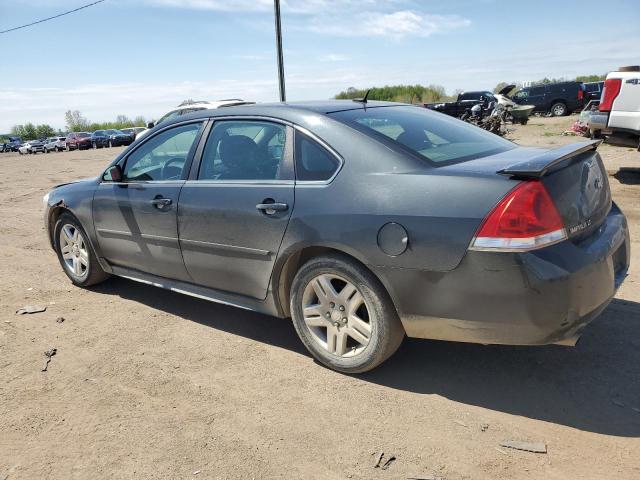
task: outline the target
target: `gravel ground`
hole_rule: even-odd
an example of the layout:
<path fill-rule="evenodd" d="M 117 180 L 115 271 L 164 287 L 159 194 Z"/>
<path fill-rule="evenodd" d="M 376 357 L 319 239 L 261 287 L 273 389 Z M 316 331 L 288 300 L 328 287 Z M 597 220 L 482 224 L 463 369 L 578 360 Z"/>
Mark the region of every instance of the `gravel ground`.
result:
<path fill-rule="evenodd" d="M 640 257 L 640 174 L 618 174 L 620 167 L 640 167 L 640 153 L 630 148 L 602 145 L 600 149 L 608 169 L 614 197 L 629 218 L 633 237 L 631 273 L 608 310 L 587 329 L 577 348 L 488 346 L 408 339 L 392 359 L 373 372 L 352 378 L 321 367 L 304 351 L 290 322 L 202 301 L 117 278 L 89 291 L 71 287 L 43 236 L 41 197 L 54 184 L 97 174 L 120 149 L 22 156 L 0 153 L 0 206 L 2 241 L 0 261 L 0 480 L 28 479 L 233 478 L 402 479 L 432 475 L 446 479 L 640 479 Z M 510 137 L 524 145 L 564 144 L 580 139 L 559 135 L 574 119 L 533 118 L 527 126 L 515 128 Z M 500 448 L 504 440 L 543 442 L 549 447 L 547 455 Z M 46 312 L 17 317 L 14 311 L 27 304 L 46 305 Z M 373 468 L 379 453 L 397 458 L 388 469 Z M 41 372 L 46 349 L 57 348 L 46 373 Z"/>

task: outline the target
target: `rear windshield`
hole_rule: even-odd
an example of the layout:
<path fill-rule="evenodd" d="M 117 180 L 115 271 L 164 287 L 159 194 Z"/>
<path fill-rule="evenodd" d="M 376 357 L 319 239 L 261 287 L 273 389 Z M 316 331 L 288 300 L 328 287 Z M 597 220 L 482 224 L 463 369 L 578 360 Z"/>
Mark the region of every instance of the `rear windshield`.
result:
<path fill-rule="evenodd" d="M 404 150 L 418 156 L 436 166 L 461 162 L 499 153 L 515 148 L 514 144 L 495 135 L 443 114 L 430 111 L 425 108 L 410 106 L 382 107 L 333 112 L 330 116 L 384 142 L 390 142 Z"/>

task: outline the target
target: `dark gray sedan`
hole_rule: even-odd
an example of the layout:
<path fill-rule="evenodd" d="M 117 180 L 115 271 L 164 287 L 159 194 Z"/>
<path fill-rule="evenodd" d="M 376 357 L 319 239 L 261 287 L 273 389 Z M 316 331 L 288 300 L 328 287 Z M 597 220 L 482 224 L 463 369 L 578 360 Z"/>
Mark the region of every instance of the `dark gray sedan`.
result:
<path fill-rule="evenodd" d="M 550 150 L 521 147 L 455 119 L 415 106 L 375 102 L 330 101 L 319 103 L 252 105 L 196 112 L 159 126 L 127 149 L 97 178 L 59 186 L 44 197 L 46 231 L 64 270 L 74 284 L 85 288 L 115 275 L 189 295 L 281 317 L 291 317 L 301 340 L 317 360 L 339 372 L 367 372 L 395 353 L 404 336 L 479 343 L 531 345 L 575 343 L 582 329 L 606 307 L 624 278 L 629 264 L 629 236 L 625 217 L 612 200 L 606 173 L 595 142 L 586 142 Z"/>

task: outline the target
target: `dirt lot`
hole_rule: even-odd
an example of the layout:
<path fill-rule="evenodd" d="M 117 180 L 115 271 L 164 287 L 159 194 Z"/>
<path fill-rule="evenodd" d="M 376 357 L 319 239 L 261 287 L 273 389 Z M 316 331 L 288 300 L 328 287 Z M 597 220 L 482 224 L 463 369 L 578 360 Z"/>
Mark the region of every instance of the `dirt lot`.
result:
<path fill-rule="evenodd" d="M 616 174 L 620 167 L 640 167 L 640 153 L 628 148 L 603 145 L 600 149 L 610 172 L 614 198 L 628 215 L 634 241 L 631 273 L 615 301 L 585 333 L 577 348 L 553 346 L 536 348 L 473 345 L 408 339 L 393 358 L 376 371 L 357 377 L 344 376 L 321 367 L 304 351 L 289 322 L 202 301 L 116 278 L 93 290 L 72 288 L 43 236 L 40 197 L 54 184 L 96 174 L 120 149 L 27 156 L 0 154 L 0 206 L 2 241 L 0 265 L 0 480 L 28 479 L 171 478 L 240 478 L 399 479 L 432 475 L 448 479 L 640 479 L 640 191 L 640 176 Z M 534 118 L 527 126 L 517 128 L 510 137 L 524 145 L 564 144 L 580 139 L 558 135 L 573 119 Z M 499 448 L 499 442 L 510 439 L 548 443 L 547 455 Z M 14 311 L 26 304 L 46 304 L 47 312 L 17 317 Z M 372 468 L 380 451 L 398 458 L 387 470 Z M 44 350 L 58 348 L 46 374 L 41 372 Z"/>

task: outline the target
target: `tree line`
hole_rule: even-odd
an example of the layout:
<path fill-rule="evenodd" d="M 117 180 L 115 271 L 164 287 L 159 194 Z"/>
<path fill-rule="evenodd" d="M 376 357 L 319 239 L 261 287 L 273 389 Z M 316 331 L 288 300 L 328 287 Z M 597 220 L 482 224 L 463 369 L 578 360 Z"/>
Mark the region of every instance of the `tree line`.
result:
<path fill-rule="evenodd" d="M 444 87 L 437 85 L 430 85 L 426 86 L 418 85 L 397 85 L 393 86 L 375 87 L 369 89 L 368 99 L 373 100 L 388 101 L 408 103 L 427 103 L 451 100 L 453 98 L 446 94 Z M 346 99 L 363 98 L 368 89 L 358 89 L 351 87 L 346 90 L 339 93 L 334 97 L 337 99 Z"/>
<path fill-rule="evenodd" d="M 66 136 L 67 132 L 80 131 L 94 132 L 95 130 L 120 129 L 131 127 L 143 127 L 148 124 L 144 116 L 138 116 L 132 119 L 124 115 L 118 115 L 114 121 L 100 122 L 91 122 L 77 110 L 68 110 L 65 114 L 65 118 L 66 130 L 56 129 L 47 124 L 41 124 L 37 125 L 30 122 L 24 124 L 14 125 L 11 129 L 9 136 L 16 136 L 20 137 L 25 141 L 39 139 L 56 136 Z M 0 144 L 7 140 L 0 135 Z"/>

